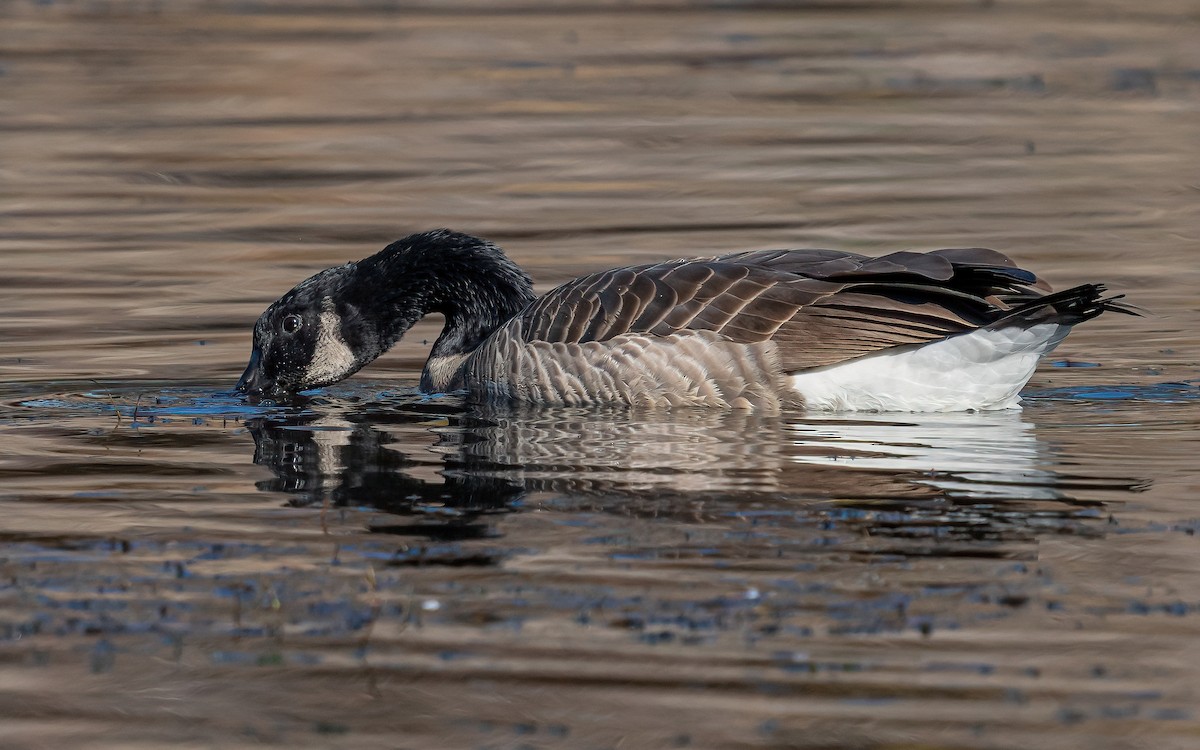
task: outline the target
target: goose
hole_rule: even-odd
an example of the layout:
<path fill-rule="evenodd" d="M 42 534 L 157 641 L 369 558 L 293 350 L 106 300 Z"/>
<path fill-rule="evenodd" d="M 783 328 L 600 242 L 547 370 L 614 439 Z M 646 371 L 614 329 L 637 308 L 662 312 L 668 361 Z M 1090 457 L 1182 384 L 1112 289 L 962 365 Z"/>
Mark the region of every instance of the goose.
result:
<path fill-rule="evenodd" d="M 1058 346 L 1073 326 L 1109 311 L 1138 314 L 1099 284 L 1085 284 L 1058 292 L 1000 252 L 980 247 L 896 252 L 877 257 L 826 249 L 757 250 L 628 266 L 582 276 L 537 297 L 529 276 L 490 241 L 441 228 L 404 237 L 366 259 L 325 269 L 297 285 L 268 307 L 254 326 L 252 356 L 235 388 L 252 402 L 278 401 L 346 379 L 386 351 L 426 314 L 439 313 L 446 319 L 420 376 L 419 390 L 426 393 L 465 391 L 470 401 L 558 405 L 701 406 L 776 412 L 785 409 L 933 412 L 1013 408 L 1041 358 Z"/>

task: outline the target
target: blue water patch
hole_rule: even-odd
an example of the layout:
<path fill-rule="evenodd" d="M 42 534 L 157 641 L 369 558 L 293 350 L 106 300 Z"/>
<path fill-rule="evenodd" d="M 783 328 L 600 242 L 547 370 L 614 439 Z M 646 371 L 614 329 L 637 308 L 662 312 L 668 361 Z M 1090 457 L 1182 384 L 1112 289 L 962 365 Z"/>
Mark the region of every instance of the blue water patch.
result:
<path fill-rule="evenodd" d="M 1074 360 L 1058 360 L 1050 363 L 1052 367 L 1065 368 L 1093 368 L 1100 367 L 1100 363 Z"/>
<path fill-rule="evenodd" d="M 1129 401 L 1163 403 L 1176 403 L 1200 400 L 1200 381 L 1183 381 L 1136 385 L 1090 385 L 1070 386 L 1028 390 L 1021 395 L 1028 401 L 1100 401 L 1104 402 L 1121 401 Z"/>
<path fill-rule="evenodd" d="M 131 382 L 107 384 L 93 384 L 80 391 L 65 390 L 72 388 L 71 384 L 53 384 L 57 391 L 15 399 L 9 405 L 33 412 L 54 412 L 53 417 L 62 417 L 64 411 L 74 415 L 117 415 L 127 427 L 144 427 L 184 418 L 201 425 L 207 419 L 242 419 L 302 414 L 309 410 L 309 405 L 324 406 L 346 403 L 387 404 L 398 406 L 447 403 L 460 400 L 455 394 L 420 395 L 415 389 L 395 388 L 383 389 L 377 384 L 361 382 L 304 393 L 296 404 L 277 404 L 267 401 L 256 404 L 248 403 L 243 395 L 231 390 L 213 392 L 202 387 L 180 388 L 157 382 Z"/>

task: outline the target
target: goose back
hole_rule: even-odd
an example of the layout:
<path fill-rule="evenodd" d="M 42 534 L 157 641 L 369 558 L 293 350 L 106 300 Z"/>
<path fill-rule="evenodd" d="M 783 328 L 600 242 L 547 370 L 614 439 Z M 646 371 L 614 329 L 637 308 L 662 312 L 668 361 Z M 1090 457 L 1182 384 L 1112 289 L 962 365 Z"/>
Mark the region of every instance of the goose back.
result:
<path fill-rule="evenodd" d="M 636 402 L 775 407 L 790 399 L 786 375 L 832 365 L 893 348 L 927 343 L 987 326 L 1023 304 L 1040 298 L 1049 287 L 1000 253 L 978 247 L 922 253 L 900 252 L 875 258 L 831 250 L 766 250 L 618 268 L 580 277 L 545 294 L 492 334 L 464 363 L 460 382 L 485 398 L 559 403 Z"/>

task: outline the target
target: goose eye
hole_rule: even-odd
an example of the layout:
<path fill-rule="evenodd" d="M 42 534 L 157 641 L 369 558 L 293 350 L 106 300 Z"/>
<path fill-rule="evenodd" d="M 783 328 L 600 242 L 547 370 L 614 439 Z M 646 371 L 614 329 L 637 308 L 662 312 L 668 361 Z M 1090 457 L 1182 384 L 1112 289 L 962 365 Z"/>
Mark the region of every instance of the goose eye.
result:
<path fill-rule="evenodd" d="M 292 314 L 287 316 L 282 320 L 281 329 L 285 334 L 293 334 L 302 328 L 302 319 L 297 315 Z"/>

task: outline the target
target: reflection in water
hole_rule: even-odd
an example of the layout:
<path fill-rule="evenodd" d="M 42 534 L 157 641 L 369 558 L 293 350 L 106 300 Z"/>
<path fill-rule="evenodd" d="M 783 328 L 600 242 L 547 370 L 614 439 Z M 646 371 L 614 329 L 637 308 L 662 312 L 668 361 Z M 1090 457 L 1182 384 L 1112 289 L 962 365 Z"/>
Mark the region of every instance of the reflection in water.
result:
<path fill-rule="evenodd" d="M 1065 500 L 1060 475 L 1043 467 L 1049 462 L 1048 446 L 1036 438 L 1032 425 L 1024 420 L 1019 409 L 987 412 L 934 415 L 856 414 L 851 419 L 817 414 L 791 426 L 797 446 L 804 450 L 790 459 L 807 464 L 824 466 L 851 463 L 857 468 L 916 474 L 911 481 L 945 491 L 948 497 L 1047 500 Z"/>
<path fill-rule="evenodd" d="M 234 399 L 143 384 L 128 388 L 0 393 L 0 431 L 22 458 L 2 462 L 7 546 L 0 564 L 12 624 L 0 623 L 14 670 L 54 669 L 64 717 L 96 703 L 76 690 L 81 657 L 116 711 L 167 685 L 171 708 L 195 694 L 198 674 L 226 714 L 283 695 L 311 696 L 296 712 L 335 719 L 377 709 L 379 733 L 396 731 L 394 707 L 415 696 L 433 696 L 416 709 L 433 716 L 445 704 L 489 718 L 561 695 L 561 732 L 571 747 L 584 735 L 576 707 L 607 696 L 612 717 L 655 696 L 647 711 L 701 697 L 717 709 L 752 704 L 801 706 L 797 725 L 824 711 L 837 747 L 846 706 L 899 726 L 962 695 L 959 710 L 996 735 L 1009 730 L 996 715 L 1041 728 L 1045 712 L 1076 704 L 1102 718 L 1118 693 L 1125 711 L 1174 710 L 1183 700 L 1146 689 L 1188 670 L 1153 661 L 1178 645 L 1192 607 L 1174 589 L 1154 588 L 1164 558 L 1120 509 L 1130 483 L 1100 481 L 1105 471 L 1063 436 L 1088 433 L 1076 417 L 1089 408 L 1057 405 L 982 415 L 786 415 L 778 419 L 704 409 L 639 414 L 621 410 L 484 410 L 353 383 L 295 409 L 249 408 Z M 482 733 L 442 722 L 425 729 L 431 747 L 479 746 Z M 1106 445 L 1120 430 L 1094 430 L 1090 446 Z M 1168 636 L 1146 643 L 1146 628 L 1163 623 Z M 1116 644 L 1100 665 L 1093 653 L 1095 643 Z M 1163 531 L 1155 539 L 1191 539 L 1181 531 Z"/>
<path fill-rule="evenodd" d="M 572 494 L 755 493 L 778 491 L 784 443 L 782 422 L 777 418 L 701 409 L 685 409 L 645 416 L 619 409 L 477 409 L 463 421 L 463 430 L 449 436 L 456 450 L 450 461 L 461 461 L 465 470 L 513 478 L 529 490 Z"/>
<path fill-rule="evenodd" d="M 277 478 L 258 483 L 259 489 L 295 494 L 297 505 L 327 502 L 339 506 L 367 506 L 402 516 L 418 516 L 428 521 L 409 528 L 388 527 L 387 531 L 461 540 L 485 535 L 487 529 L 477 521 L 483 515 L 507 510 L 523 493 L 523 488 L 513 483 L 484 476 L 447 472 L 423 479 L 417 471 L 430 462 L 414 460 L 391 444 L 396 441 L 388 427 L 401 425 L 405 416 L 420 426 L 420 416 L 399 412 L 388 418 L 385 413 L 306 413 L 295 417 L 264 417 L 246 421 L 255 441 L 254 462 L 270 468 Z"/>
<path fill-rule="evenodd" d="M 515 510 L 532 493 L 550 493 L 557 501 L 618 513 L 689 516 L 700 501 L 733 512 L 764 505 L 810 515 L 858 509 L 857 523 L 870 534 L 895 534 L 898 528 L 943 536 L 970 528 L 970 538 L 1027 538 L 1031 531 L 1078 520 L 1080 509 L 1099 504 L 1071 496 L 1077 481 L 1052 470 L 1056 458 L 1019 411 L 937 415 L 805 415 L 780 418 L 711 410 L 677 410 L 647 419 L 623 410 L 569 409 L 510 409 L 393 404 L 391 408 L 316 409 L 299 414 L 268 416 L 249 421 L 256 445 L 255 460 L 277 475 L 259 488 L 292 493 L 297 504 L 325 502 L 343 506 L 365 506 L 416 519 L 415 526 L 389 527 L 390 531 L 461 539 L 486 533 L 482 516 Z M 1116 480 L 1112 488 L 1137 489 L 1137 481 Z"/>

